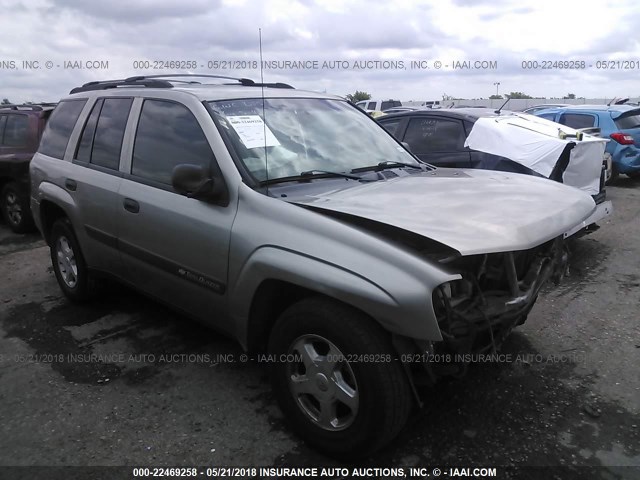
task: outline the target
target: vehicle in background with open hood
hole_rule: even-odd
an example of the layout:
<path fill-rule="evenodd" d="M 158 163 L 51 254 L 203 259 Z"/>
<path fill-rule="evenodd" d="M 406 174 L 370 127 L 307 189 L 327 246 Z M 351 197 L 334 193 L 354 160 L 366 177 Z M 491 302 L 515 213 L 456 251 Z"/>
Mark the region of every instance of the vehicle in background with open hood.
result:
<path fill-rule="evenodd" d="M 624 104 L 614 104 L 610 105 L 577 105 L 539 110 L 533 113 L 537 116 L 574 128 L 578 129 L 589 128 L 598 128 L 602 137 L 610 140 L 605 151 L 611 155 L 613 165 L 612 178 L 616 177 L 621 173 L 633 178 L 640 178 L 640 108 L 634 105 Z"/>
<path fill-rule="evenodd" d="M 407 145 L 416 156 L 426 162 L 441 167 L 471 168 L 511 172 L 544 177 L 578 188 L 591 195 L 597 205 L 596 211 L 581 224 L 565 232 L 566 236 L 591 232 L 599 227 L 595 224 L 613 212 L 612 202 L 606 201 L 605 184 L 611 161 L 604 151 L 608 140 L 526 114 L 477 108 L 459 109 L 422 110 L 380 117 L 377 121 L 395 137 Z"/>
<path fill-rule="evenodd" d="M 442 365 L 428 361 L 434 355 L 495 351 L 513 328 L 525 321 L 545 281 L 561 277 L 568 260 L 562 234 L 591 215 L 596 207 L 592 197 L 577 189 L 536 177 L 478 170 L 437 169 L 418 160 L 365 113 L 339 97 L 296 90 L 285 84 L 261 84 L 245 79 L 221 78 L 221 83 L 173 82 L 174 76 L 154 76 L 90 83 L 76 88 L 56 106 L 31 165 L 31 204 L 36 223 L 50 247 L 53 269 L 62 291 L 75 302 L 90 299 L 100 274 L 114 277 L 238 340 L 245 349 L 267 354 L 274 393 L 292 428 L 309 443 L 331 455 L 351 459 L 376 451 L 400 433 L 416 400 L 414 384 L 465 370 L 466 363 L 455 360 Z"/>

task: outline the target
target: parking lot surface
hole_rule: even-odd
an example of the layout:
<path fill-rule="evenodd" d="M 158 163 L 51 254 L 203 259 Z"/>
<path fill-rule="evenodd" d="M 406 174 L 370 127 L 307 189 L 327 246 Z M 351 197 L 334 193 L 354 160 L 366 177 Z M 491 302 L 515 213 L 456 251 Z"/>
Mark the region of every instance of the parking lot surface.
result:
<path fill-rule="evenodd" d="M 266 466 L 341 465 L 304 446 L 288 429 L 270 391 L 265 363 L 258 357 L 245 359 L 239 345 L 123 287 L 109 287 L 97 302 L 78 307 L 63 298 L 51 269 L 48 249 L 38 235 L 15 235 L 0 227 L 0 465 L 209 465 Z M 372 458 L 358 461 L 358 465 L 403 466 L 440 464 L 497 466 L 512 465 L 552 466 L 569 465 L 640 466 L 640 215 L 640 182 L 624 177 L 608 188 L 608 198 L 614 201 L 615 214 L 600 230 L 574 242 L 570 274 L 559 287 L 547 286 L 523 327 L 517 328 L 503 347 L 500 361 L 474 363 L 465 377 L 447 380 L 420 392 L 425 403 L 393 445 Z M 639 469 L 610 470 L 608 478 L 633 477 Z"/>

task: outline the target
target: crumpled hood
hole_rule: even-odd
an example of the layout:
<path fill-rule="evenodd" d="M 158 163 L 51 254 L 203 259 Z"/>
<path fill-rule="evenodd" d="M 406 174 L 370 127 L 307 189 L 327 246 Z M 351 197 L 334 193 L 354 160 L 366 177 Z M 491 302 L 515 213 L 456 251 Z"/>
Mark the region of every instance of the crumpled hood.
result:
<path fill-rule="evenodd" d="M 595 209 L 595 203 L 590 196 L 579 190 L 550 180 L 523 175 L 479 170 L 436 169 L 436 171 L 400 177 L 389 180 L 360 184 L 353 187 L 291 198 L 291 202 L 323 210 L 327 210 L 369 219 L 413 232 L 446 245 L 466 255 L 530 249 L 562 234 L 589 216 Z"/>

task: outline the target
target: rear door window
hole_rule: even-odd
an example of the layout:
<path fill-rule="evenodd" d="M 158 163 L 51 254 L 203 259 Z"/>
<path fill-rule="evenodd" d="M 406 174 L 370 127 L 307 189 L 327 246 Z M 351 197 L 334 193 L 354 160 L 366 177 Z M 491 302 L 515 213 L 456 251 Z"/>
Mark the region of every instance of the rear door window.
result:
<path fill-rule="evenodd" d="M 75 159 L 84 162 L 89 163 L 91 158 L 91 154 L 94 137 L 99 114 L 103 104 L 103 99 L 99 99 L 94 105 L 90 115 L 84 127 L 76 152 Z"/>
<path fill-rule="evenodd" d="M 71 100 L 61 101 L 57 106 L 51 115 L 44 132 L 40 143 L 39 152 L 45 155 L 61 159 L 63 158 L 71 135 L 83 108 L 86 103 L 87 99 L 80 99 L 78 100 Z"/>
<path fill-rule="evenodd" d="M 115 170 L 119 168 L 120 155 L 124 133 L 132 102 L 132 98 L 108 98 L 104 100 L 97 122 L 91 156 L 90 163 L 99 166 Z"/>
<path fill-rule="evenodd" d="M 465 132 L 461 121 L 441 118 L 430 118 L 412 118 L 409 123 L 404 139 L 410 146 L 412 153 L 419 154 L 425 154 L 437 152 L 455 152 L 464 150 L 464 142 L 466 138 Z"/>
<path fill-rule="evenodd" d="M 26 146 L 28 142 L 29 124 L 29 119 L 27 115 L 8 115 L 6 118 L 6 124 L 4 130 L 3 145 L 13 147 Z"/>
<path fill-rule="evenodd" d="M 563 113 L 559 119 L 559 123 L 563 124 L 575 129 L 589 128 L 595 126 L 595 118 L 593 115 L 587 114 Z"/>
<path fill-rule="evenodd" d="M 132 98 L 107 98 L 100 99 L 95 103 L 84 127 L 77 150 L 75 158 L 79 161 L 88 163 L 113 170 L 119 170 L 120 155 L 124 133 L 132 102 Z"/>

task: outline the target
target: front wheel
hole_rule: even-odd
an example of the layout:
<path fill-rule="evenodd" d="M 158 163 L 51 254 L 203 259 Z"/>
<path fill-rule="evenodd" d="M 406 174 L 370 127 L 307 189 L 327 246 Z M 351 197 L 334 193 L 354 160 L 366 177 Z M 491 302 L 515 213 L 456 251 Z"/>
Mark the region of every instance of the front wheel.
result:
<path fill-rule="evenodd" d="M 332 456 L 343 458 L 352 458 L 369 454 L 381 448 L 393 439 L 406 423 L 412 404 L 411 391 L 407 377 L 391 346 L 389 335 L 374 321 L 355 309 L 331 300 L 317 297 L 305 299 L 288 308 L 278 320 L 270 335 L 269 350 L 271 361 L 271 375 L 275 396 L 293 428 L 307 443 Z"/>

